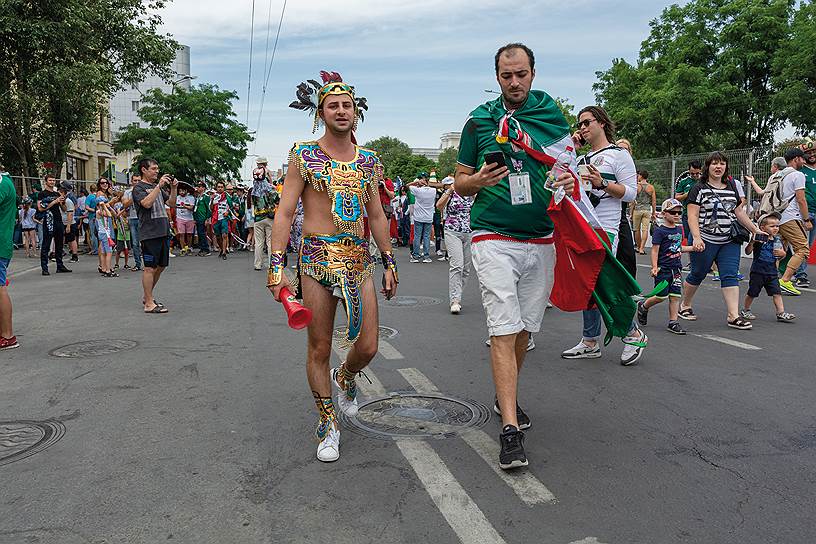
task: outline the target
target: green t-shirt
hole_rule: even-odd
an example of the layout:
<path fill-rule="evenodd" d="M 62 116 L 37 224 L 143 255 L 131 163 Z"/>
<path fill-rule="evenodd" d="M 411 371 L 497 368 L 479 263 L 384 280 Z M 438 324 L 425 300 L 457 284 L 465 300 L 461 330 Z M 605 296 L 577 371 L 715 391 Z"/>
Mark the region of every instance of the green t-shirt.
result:
<path fill-rule="evenodd" d="M 547 212 L 550 200 L 551 193 L 544 188 L 548 169 L 522 151 L 517 152 L 504 150 L 505 157 L 514 160 L 515 164 L 508 164 L 509 172 L 516 172 L 520 161 L 520 171 L 530 175 L 532 202 L 524 205 L 512 205 L 508 178 L 504 178 L 495 186 L 482 188 L 477 194 L 471 210 L 471 230 L 486 230 L 523 240 L 548 236 L 553 232 L 554 225 Z M 484 163 L 484 154 L 502 150 L 495 139 L 495 130 L 478 126 L 477 123 L 491 123 L 487 120 L 470 118 L 464 126 L 457 161 L 464 166 L 479 170 Z"/>
<path fill-rule="evenodd" d="M 699 181 L 689 175 L 680 179 L 677 184 L 675 188 L 675 194 L 688 194 L 691 188 Z M 688 197 L 682 201 L 683 215 L 687 215 L 687 209 Z"/>
<path fill-rule="evenodd" d="M 193 212 L 194 220 L 198 222 L 203 222 L 210 218 L 211 214 L 210 205 L 210 198 L 205 193 L 196 199 L 195 207 Z"/>
<path fill-rule="evenodd" d="M 16 202 L 17 196 L 15 188 L 11 178 L 8 174 L 2 172 L 0 180 L 0 258 L 11 259 L 13 255 L 13 234 L 18 214 Z"/>
<path fill-rule="evenodd" d="M 806 201 L 808 206 L 808 210 L 810 214 L 816 214 L 816 170 L 806 165 L 802 167 L 801 171 L 805 176 L 806 179 L 805 190 Z"/>

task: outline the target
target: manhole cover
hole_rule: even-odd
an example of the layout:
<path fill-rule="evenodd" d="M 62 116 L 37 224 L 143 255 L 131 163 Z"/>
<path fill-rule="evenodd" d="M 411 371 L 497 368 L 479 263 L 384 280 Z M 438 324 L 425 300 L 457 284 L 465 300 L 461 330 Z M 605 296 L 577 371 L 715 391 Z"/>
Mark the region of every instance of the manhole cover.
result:
<path fill-rule="evenodd" d="M 134 348 L 139 344 L 136 341 L 123 339 L 112 339 L 110 340 L 94 340 L 72 344 L 57 348 L 51 351 L 50 354 L 55 357 L 76 358 L 93 357 L 113 354 L 122 351 Z"/>
<path fill-rule="evenodd" d="M 357 433 L 380 439 L 409 438 L 419 439 L 426 438 L 449 438 L 467 429 L 484 425 L 490 419 L 490 412 L 486 407 L 473 401 L 432 394 L 422 394 L 410 392 L 396 392 L 385 398 L 375 399 L 361 404 L 357 416 L 352 418 L 341 414 L 341 419 L 347 428 Z"/>
<path fill-rule="evenodd" d="M 399 334 L 397 330 L 393 328 L 384 326 L 378 326 L 380 339 L 390 339 L 395 337 Z M 334 335 L 335 339 L 340 339 L 345 338 L 346 333 L 345 327 L 339 327 L 334 329 Z"/>
<path fill-rule="evenodd" d="M 61 439 L 65 432 L 65 427 L 61 422 L 49 420 L 40 422 L 36 421 L 0 421 L 0 466 L 15 462 L 40 452 L 51 446 Z"/>
<path fill-rule="evenodd" d="M 426 306 L 440 304 L 442 301 L 436 298 L 423 296 L 396 296 L 389 300 L 383 299 L 381 303 L 385 306 L 396 307 L 409 307 Z"/>

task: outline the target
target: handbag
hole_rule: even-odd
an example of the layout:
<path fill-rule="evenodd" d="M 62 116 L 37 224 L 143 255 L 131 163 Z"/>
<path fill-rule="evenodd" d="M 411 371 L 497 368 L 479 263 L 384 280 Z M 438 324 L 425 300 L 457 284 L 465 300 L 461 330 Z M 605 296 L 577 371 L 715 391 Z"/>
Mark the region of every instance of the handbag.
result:
<path fill-rule="evenodd" d="M 740 244 L 749 242 L 751 238 L 751 234 L 738 220 L 734 214 L 730 224 L 729 233 L 729 237 L 731 241 L 740 243 Z M 739 200 L 739 194 L 733 181 L 729 179 L 726 183 L 726 186 L 734 192 Z M 717 207 L 723 205 L 712 189 L 712 194 L 716 200 Z M 716 217 L 716 206 L 715 208 L 714 214 Z"/>

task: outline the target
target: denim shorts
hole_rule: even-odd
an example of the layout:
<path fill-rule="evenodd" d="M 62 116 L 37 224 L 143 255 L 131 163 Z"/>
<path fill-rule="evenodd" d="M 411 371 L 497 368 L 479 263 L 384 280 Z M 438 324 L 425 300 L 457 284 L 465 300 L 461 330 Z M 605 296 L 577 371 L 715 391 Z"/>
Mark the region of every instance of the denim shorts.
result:
<path fill-rule="evenodd" d="M 11 259 L 4 258 L 0 258 L 0 287 L 4 287 L 8 285 L 7 270 Z"/>

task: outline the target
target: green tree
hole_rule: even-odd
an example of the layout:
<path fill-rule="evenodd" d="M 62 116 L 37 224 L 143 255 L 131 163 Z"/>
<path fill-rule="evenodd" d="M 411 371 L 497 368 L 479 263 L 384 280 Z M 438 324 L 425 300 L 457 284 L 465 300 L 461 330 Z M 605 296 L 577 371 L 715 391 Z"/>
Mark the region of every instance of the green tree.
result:
<path fill-rule="evenodd" d="M 787 118 L 800 134 L 804 134 L 816 131 L 816 115 L 813 110 L 813 105 L 816 101 L 816 50 L 813 46 L 816 41 L 816 5 L 811 1 L 803 2 L 794 16 L 788 36 L 774 60 L 774 69 L 773 84 L 778 90 L 775 97 L 774 104 Z"/>
<path fill-rule="evenodd" d="M 771 143 L 774 131 L 784 124 L 784 115 L 773 105 L 775 89 L 771 82 L 771 67 L 787 37 L 794 0 L 693 0 L 683 6 L 673 5 L 665 9 L 659 18 L 651 22 L 651 34 L 642 44 L 638 61 L 634 66 L 618 58 L 608 70 L 597 73 L 598 81 L 594 87 L 597 97 L 619 126 L 619 132 L 633 142 L 640 154 L 661 155 L 701 151 L 712 146 L 745 147 Z"/>
<path fill-rule="evenodd" d="M 90 134 L 99 124 L 100 114 L 106 114 L 107 100 L 124 83 L 136 83 L 152 72 L 167 77 L 178 43 L 158 31 L 162 18 L 156 13 L 165 5 L 163 0 L 51 0 L 45 2 L 32 2 L 28 0 L 4 0 L 0 16 L 0 32 L 3 44 L 0 53 L 0 157 L 12 170 L 24 175 L 35 175 L 37 163 L 52 162 L 59 171 L 71 141 Z"/>
<path fill-rule="evenodd" d="M 170 172 L 180 179 L 190 181 L 206 179 L 240 177 L 239 171 L 247 153 L 247 142 L 251 140 L 245 126 L 236 121 L 231 102 L 239 97 L 232 91 L 223 91 L 214 85 L 201 85 L 188 91 L 180 90 L 167 95 L 156 88 L 146 94 L 138 115 L 150 126 L 144 129 L 132 124 L 122 132 L 114 145 L 115 152 L 139 150 L 136 162 L 146 156 L 158 161 L 163 171 Z"/>
<path fill-rule="evenodd" d="M 458 149 L 450 147 L 444 150 L 443 150 L 438 159 L 437 164 L 437 173 L 439 180 L 449 175 L 453 175 L 455 171 L 458 157 Z"/>
<path fill-rule="evenodd" d="M 405 183 L 413 181 L 420 172 L 430 173 L 431 170 L 437 169 L 437 164 L 433 161 L 423 156 L 415 155 L 402 155 L 395 158 L 390 167 L 387 171 L 387 175 L 393 179 L 398 177 Z"/>
<path fill-rule="evenodd" d="M 395 175 L 391 170 L 392 165 L 398 157 L 404 157 L 411 156 L 411 150 L 410 146 L 397 138 L 388 136 L 383 136 L 374 140 L 365 143 L 364 147 L 372 149 L 376 151 L 385 168 L 385 173 L 387 177 L 393 178 Z"/>
<path fill-rule="evenodd" d="M 575 106 L 566 99 L 559 97 L 553 98 L 560 109 L 566 120 L 568 124 L 571 128 L 575 127 L 577 121 L 577 117 L 574 112 Z"/>
<path fill-rule="evenodd" d="M 794 137 L 783 140 L 774 146 L 773 153 L 773 157 L 783 156 L 785 152 L 789 149 L 806 143 L 813 140 L 812 139 L 803 137 Z"/>

